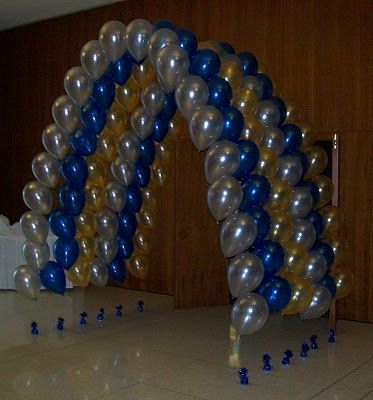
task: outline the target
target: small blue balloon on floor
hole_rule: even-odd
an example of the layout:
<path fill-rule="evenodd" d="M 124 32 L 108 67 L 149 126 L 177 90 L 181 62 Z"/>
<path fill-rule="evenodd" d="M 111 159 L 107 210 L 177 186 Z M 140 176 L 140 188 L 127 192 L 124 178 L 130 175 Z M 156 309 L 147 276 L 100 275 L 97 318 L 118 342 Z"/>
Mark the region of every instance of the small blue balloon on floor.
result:
<path fill-rule="evenodd" d="M 311 349 L 318 349 L 317 337 L 318 339 L 317 335 L 312 335 L 310 339 L 311 341 Z"/>
<path fill-rule="evenodd" d="M 249 381 L 248 374 L 248 370 L 244 367 L 240 368 L 239 368 L 238 372 L 240 380 L 240 384 L 244 385 L 248 385 Z"/>
<path fill-rule="evenodd" d="M 330 329 L 328 340 L 329 343 L 335 343 L 335 331 L 334 329 Z"/>
<path fill-rule="evenodd" d="M 101 324 L 103 323 L 104 319 L 104 309 L 102 308 L 100 308 L 99 312 L 96 318 L 98 323 Z"/>
<path fill-rule="evenodd" d="M 138 306 L 137 308 L 138 312 L 143 312 L 144 310 L 144 302 L 143 300 L 139 300 L 137 304 Z"/>
<path fill-rule="evenodd" d="M 87 323 L 86 319 L 88 315 L 87 313 L 83 311 L 83 312 L 80 313 L 80 324 L 81 326 L 85 326 Z"/>
<path fill-rule="evenodd" d="M 115 307 L 115 313 L 116 317 L 121 317 L 122 315 L 123 306 L 121 304 L 117 304 Z"/>
<path fill-rule="evenodd" d="M 269 354 L 265 353 L 264 355 L 263 353 L 263 366 L 262 370 L 267 372 L 272 370 L 271 360 L 271 356 Z"/>
<path fill-rule="evenodd" d="M 64 319 L 60 317 L 57 320 L 56 330 L 57 329 L 59 331 L 63 331 L 64 329 Z"/>
<path fill-rule="evenodd" d="M 39 334 L 39 331 L 37 323 L 34 320 L 31 324 L 31 335 L 35 336 Z"/>

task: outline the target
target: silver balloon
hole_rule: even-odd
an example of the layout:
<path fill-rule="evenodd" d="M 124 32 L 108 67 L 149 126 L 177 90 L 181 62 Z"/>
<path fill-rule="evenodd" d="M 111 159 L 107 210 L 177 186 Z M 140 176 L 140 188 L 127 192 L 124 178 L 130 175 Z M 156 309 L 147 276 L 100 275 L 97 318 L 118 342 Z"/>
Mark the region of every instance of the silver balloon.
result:
<path fill-rule="evenodd" d="M 52 106 L 52 115 L 54 120 L 59 127 L 69 133 L 71 133 L 77 126 L 79 122 L 79 109 L 74 101 L 70 97 L 66 95 L 62 95 L 56 99 Z"/>
<path fill-rule="evenodd" d="M 212 183 L 208 188 L 207 199 L 208 206 L 215 219 L 218 221 L 222 220 L 233 214 L 239 207 L 243 198 L 243 193 L 240 182 L 238 182 L 233 176 L 222 176 Z"/>
<path fill-rule="evenodd" d="M 224 256 L 228 258 L 232 257 L 245 251 L 253 244 L 257 234 L 257 228 L 251 216 L 247 213 L 237 213 L 229 217 L 223 222 L 220 232 L 220 243 Z"/>
<path fill-rule="evenodd" d="M 207 83 L 200 77 L 196 75 L 189 75 L 182 79 L 176 88 L 175 93 L 175 100 L 179 110 L 187 121 L 191 119 L 196 111 L 201 107 L 207 104 L 208 99 L 209 95 L 209 89 Z"/>
<path fill-rule="evenodd" d="M 311 249 L 308 253 L 308 258 L 303 272 L 299 274 L 300 276 L 310 280 L 312 283 L 316 283 L 320 281 L 326 273 L 328 269 L 327 263 L 325 258 L 320 252 Z"/>
<path fill-rule="evenodd" d="M 246 335 L 254 333 L 261 329 L 264 326 L 268 319 L 269 313 L 269 308 L 264 298 L 258 294 L 254 293 L 250 293 L 245 296 L 235 301 L 231 311 L 231 322 L 239 335 Z"/>
<path fill-rule="evenodd" d="M 193 115 L 189 123 L 189 130 L 192 142 L 199 151 L 205 150 L 215 142 L 220 136 L 223 129 L 224 123 L 224 119 L 221 112 L 213 106 L 209 105 L 205 105 L 198 109 Z"/>
<path fill-rule="evenodd" d="M 128 162 L 134 163 L 138 160 L 139 152 L 140 141 L 136 133 L 128 130 L 126 130 L 121 136 L 118 143 L 118 151 L 124 160 Z"/>
<path fill-rule="evenodd" d="M 274 127 L 268 127 L 264 129 L 263 145 L 268 148 L 274 150 L 277 156 L 281 155 L 285 148 L 285 139 L 283 131 L 281 129 Z"/>
<path fill-rule="evenodd" d="M 69 150 L 69 134 L 61 129 L 55 124 L 50 124 L 44 129 L 42 136 L 42 142 L 47 152 L 56 158 L 62 160 L 67 154 Z"/>
<path fill-rule="evenodd" d="M 149 41 L 148 50 L 148 55 L 153 66 L 155 67 L 158 54 L 161 49 L 171 44 L 179 45 L 179 40 L 177 35 L 174 31 L 170 29 L 164 28 L 165 29 L 160 29 L 154 32 L 151 37 Z"/>
<path fill-rule="evenodd" d="M 85 44 L 82 48 L 80 55 L 81 64 L 87 73 L 95 80 L 101 77 L 105 72 L 108 66 L 109 61 L 105 52 L 98 40 L 91 40 Z"/>
<path fill-rule="evenodd" d="M 280 121 L 280 111 L 278 105 L 272 101 L 268 100 L 265 100 L 260 102 L 257 109 L 256 114 L 257 119 L 259 120 L 264 127 L 268 127 L 272 126 L 273 127 L 278 126 L 278 125 Z"/>
<path fill-rule="evenodd" d="M 292 199 L 290 205 L 289 211 L 292 216 L 297 219 L 306 217 L 312 209 L 313 205 L 313 199 L 311 193 L 309 189 L 304 187 L 294 187 L 292 190 Z"/>
<path fill-rule="evenodd" d="M 99 259 L 104 262 L 107 263 L 111 262 L 115 257 L 118 251 L 117 239 L 104 238 L 99 236 L 97 237 L 96 238 L 96 254 Z"/>
<path fill-rule="evenodd" d="M 126 33 L 126 28 L 124 24 L 118 21 L 114 20 L 105 23 L 101 28 L 99 32 L 99 41 L 107 56 L 110 61 L 114 62 L 122 57 L 126 49 L 126 41 L 125 37 Z"/>
<path fill-rule="evenodd" d="M 141 100 L 142 104 L 148 113 L 149 112 L 152 116 L 158 115 L 163 108 L 164 103 L 165 99 L 165 94 L 158 82 L 152 82 L 141 92 Z"/>
<path fill-rule="evenodd" d="M 332 297 L 328 289 L 323 285 L 315 284 L 313 287 L 313 296 L 311 301 L 308 307 L 304 312 L 300 314 L 300 319 L 310 319 L 317 318 L 325 314 L 328 310 L 332 301 Z"/>
<path fill-rule="evenodd" d="M 59 161 L 48 153 L 42 152 L 35 156 L 32 162 L 32 171 L 37 180 L 43 185 L 49 188 L 55 188 L 58 184 L 60 173 L 60 166 Z"/>
<path fill-rule="evenodd" d="M 34 300 L 39 297 L 41 284 L 39 275 L 37 271 L 33 268 L 27 265 L 21 265 L 14 270 L 13 275 L 13 279 L 15 287 L 18 293 L 26 297 Z"/>
<path fill-rule="evenodd" d="M 31 181 L 25 185 L 22 192 L 24 203 L 32 210 L 38 213 L 43 214 L 49 214 L 52 208 L 53 199 L 52 198 L 52 194 L 50 190 L 37 181 Z"/>
<path fill-rule="evenodd" d="M 228 286 L 232 296 L 239 298 L 245 296 L 257 288 L 262 281 L 264 276 L 264 268 L 261 259 L 257 256 L 249 252 L 245 252 L 233 258 L 229 265 L 227 273 Z"/>
<path fill-rule="evenodd" d="M 106 286 L 108 279 L 108 269 L 106 264 L 101 260 L 96 257 L 96 258 L 93 259 L 90 270 L 90 283 L 101 287 Z"/>
<path fill-rule="evenodd" d="M 143 19 L 135 19 L 129 23 L 126 29 L 126 41 L 127 49 L 137 62 L 141 62 L 146 56 L 148 51 L 148 45 L 150 37 L 153 31 L 152 25 L 147 21 Z"/>
<path fill-rule="evenodd" d="M 42 244 L 36 244 L 29 241 L 26 241 L 23 245 L 22 249 L 23 255 L 26 261 L 27 265 L 34 268 L 42 269 L 49 260 L 50 254 L 50 249 L 48 243 L 46 242 Z"/>
<path fill-rule="evenodd" d="M 111 166 L 111 171 L 114 177 L 120 182 L 127 186 L 132 182 L 135 172 L 135 164 L 127 161 L 121 156 L 118 156 L 112 161 Z"/>
<path fill-rule="evenodd" d="M 219 141 L 211 145 L 206 154 L 204 164 L 205 175 L 206 179 L 209 184 L 213 183 L 218 177 L 225 175 L 233 175 L 238 168 L 240 163 L 240 152 L 239 148 L 237 144 L 230 141 L 225 140 Z"/>
<path fill-rule="evenodd" d="M 107 208 L 103 208 L 96 213 L 96 228 L 97 234 L 104 238 L 114 239 L 116 237 L 118 230 L 118 219 L 115 213 L 111 210 Z"/>
<path fill-rule="evenodd" d="M 308 251 L 312 247 L 316 239 L 316 231 L 314 226 L 309 220 L 303 219 L 299 219 L 294 222 L 293 229 L 293 233 L 291 239 L 293 242 L 298 243 L 304 246 Z"/>
<path fill-rule="evenodd" d="M 92 80 L 85 70 L 80 66 L 70 68 L 65 75 L 64 80 L 64 87 L 66 92 L 73 101 L 79 106 L 84 105 L 88 100 L 91 94 L 93 85 Z"/>
<path fill-rule="evenodd" d="M 302 176 L 303 168 L 301 162 L 298 157 L 290 155 L 284 155 L 279 158 L 279 167 L 278 174 L 281 179 L 286 181 L 292 186 L 298 183 Z"/>
<path fill-rule="evenodd" d="M 112 210 L 118 213 L 122 211 L 126 203 L 127 191 L 127 187 L 122 184 L 118 182 L 113 181 L 107 183 L 106 190 L 106 205 Z"/>
<path fill-rule="evenodd" d="M 20 227 L 22 232 L 26 239 L 33 243 L 42 245 L 46 241 L 48 234 L 48 224 L 47 220 L 44 216 L 33 211 L 27 211 L 21 216 L 20 223 Z"/>
<path fill-rule="evenodd" d="M 251 75 L 247 75 L 249 76 L 244 76 L 241 86 L 247 89 L 253 90 L 255 92 L 259 99 L 261 99 L 263 94 L 263 85 L 258 79 Z"/>
<path fill-rule="evenodd" d="M 141 106 L 135 109 L 132 113 L 130 119 L 131 125 L 133 129 L 141 140 L 146 139 L 151 133 L 153 128 L 154 120 L 153 116 L 143 107 Z"/>
<path fill-rule="evenodd" d="M 189 66 L 189 57 L 186 51 L 177 44 L 171 44 L 162 48 L 158 53 L 156 63 L 156 69 L 158 73 L 159 78 L 163 88 L 169 93 L 173 91 L 184 76 L 188 74 Z"/>

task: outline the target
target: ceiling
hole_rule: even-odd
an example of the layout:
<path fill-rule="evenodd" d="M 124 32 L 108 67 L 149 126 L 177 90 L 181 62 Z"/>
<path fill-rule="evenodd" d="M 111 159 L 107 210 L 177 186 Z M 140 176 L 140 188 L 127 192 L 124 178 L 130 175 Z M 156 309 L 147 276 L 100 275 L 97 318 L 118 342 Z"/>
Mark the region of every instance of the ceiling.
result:
<path fill-rule="evenodd" d="M 44 20 L 81 11 L 117 2 L 121 0 L 0 0 L 0 30 L 4 30 L 38 21 Z"/>

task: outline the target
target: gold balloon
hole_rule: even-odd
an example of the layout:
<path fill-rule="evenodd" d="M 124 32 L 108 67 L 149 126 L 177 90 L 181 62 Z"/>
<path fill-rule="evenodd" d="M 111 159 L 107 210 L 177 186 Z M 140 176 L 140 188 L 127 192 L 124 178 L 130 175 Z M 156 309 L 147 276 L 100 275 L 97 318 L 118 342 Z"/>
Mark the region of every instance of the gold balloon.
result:
<path fill-rule="evenodd" d="M 282 212 L 278 212 L 271 215 L 271 227 L 269 232 L 267 238 L 271 240 L 277 241 L 283 244 L 288 242 L 293 232 L 293 222 L 291 216 L 286 213 Z"/>
<path fill-rule="evenodd" d="M 304 268 L 306 264 L 308 259 L 308 255 L 307 250 L 303 245 L 296 243 L 289 242 L 284 245 L 285 256 L 284 261 L 284 265 L 283 270 L 285 273 L 290 272 L 297 274 L 297 275 L 304 271 Z"/>
<path fill-rule="evenodd" d="M 280 179 L 273 179 L 271 182 L 271 192 L 270 197 L 268 201 L 265 205 L 264 208 L 268 211 L 272 212 L 277 211 L 284 211 L 289 208 L 292 197 L 292 188 L 288 182 Z"/>
<path fill-rule="evenodd" d="M 321 174 L 325 169 L 327 165 L 328 161 L 328 157 L 326 151 L 322 148 L 318 146 L 312 146 L 305 150 L 305 154 L 308 159 L 308 168 L 306 173 L 305 178 L 311 178 Z"/>
<path fill-rule="evenodd" d="M 156 199 L 154 191 L 154 189 L 151 184 L 151 181 L 150 184 L 142 190 L 142 204 L 144 208 L 145 209 L 154 210 L 156 206 Z"/>
<path fill-rule="evenodd" d="M 243 131 L 242 131 L 240 139 L 243 140 L 250 140 L 256 143 L 257 146 L 261 145 L 263 140 L 264 133 L 264 129 L 260 122 L 257 119 L 253 118 L 245 119 L 245 123 Z"/>
<path fill-rule="evenodd" d="M 302 143 L 300 149 L 303 151 L 310 147 L 314 144 L 316 139 L 313 135 L 314 130 L 313 129 L 312 124 L 308 121 L 297 121 L 296 125 L 299 127 L 302 133 Z"/>
<path fill-rule="evenodd" d="M 146 228 L 152 228 L 154 225 L 154 219 L 152 211 L 146 206 L 143 205 L 139 213 L 136 214 L 138 223 L 142 226 Z"/>
<path fill-rule="evenodd" d="M 343 216 L 342 212 L 340 208 L 334 205 L 330 205 L 324 207 L 319 210 L 320 213 L 323 218 L 324 229 L 321 236 L 328 236 L 335 233 L 339 231 L 343 223 Z"/>
<path fill-rule="evenodd" d="M 165 165 L 163 164 L 154 163 L 152 167 L 151 168 L 151 172 L 152 178 L 157 185 L 162 186 L 165 184 L 165 181 L 167 177 L 167 169 Z"/>
<path fill-rule="evenodd" d="M 286 307 L 281 311 L 282 315 L 293 315 L 305 311 L 309 305 L 312 299 L 313 295 L 313 290 L 311 282 L 308 280 L 300 277 L 293 273 L 290 272 L 282 274 L 282 277 L 288 281 L 291 287 L 291 297 L 289 302 Z"/>
<path fill-rule="evenodd" d="M 100 210 L 100 209 L 104 207 L 106 199 L 106 191 L 105 187 L 98 184 L 93 183 L 89 183 L 85 185 L 86 203 L 86 207 L 90 210 L 92 210 L 96 212 Z"/>
<path fill-rule="evenodd" d="M 129 273 L 139 279 L 145 279 L 147 275 L 149 267 L 149 261 L 148 256 L 134 252 L 131 257 L 126 263 L 126 266 Z"/>
<path fill-rule="evenodd" d="M 90 261 L 83 256 L 79 256 L 79 257 L 73 266 L 69 270 L 65 271 L 66 276 L 70 282 L 81 287 L 87 287 L 89 283 L 90 271 Z"/>
<path fill-rule="evenodd" d="M 106 185 L 107 173 L 105 162 L 96 156 L 96 157 L 89 158 L 87 161 L 88 169 L 88 175 L 87 184 L 96 184 L 102 186 Z"/>
<path fill-rule="evenodd" d="M 205 49 L 207 49 L 215 51 L 218 55 L 222 56 L 224 53 L 223 49 L 222 48 L 218 42 L 214 40 L 209 40 L 202 42 L 198 43 L 198 50 Z"/>
<path fill-rule="evenodd" d="M 138 228 L 134 236 L 134 246 L 138 253 L 145 254 L 149 253 L 150 247 L 150 240 L 147 234 L 140 228 L 139 230 Z"/>
<path fill-rule="evenodd" d="M 279 159 L 274 150 L 269 148 L 261 147 L 260 150 L 260 156 L 256 168 L 254 172 L 256 174 L 263 175 L 269 179 L 274 178 L 277 174 L 279 166 Z"/>
<path fill-rule="evenodd" d="M 76 220 L 76 235 L 79 236 L 87 236 L 91 237 L 95 236 L 96 230 L 96 219 L 94 213 L 84 208 L 82 213 L 76 217 L 75 222 Z"/>
<path fill-rule="evenodd" d="M 104 132 L 98 137 L 98 145 L 97 150 L 96 152 L 99 157 L 108 162 L 112 161 L 116 157 L 117 153 L 118 140 L 114 133 L 108 130 Z"/>
<path fill-rule="evenodd" d="M 146 87 L 154 80 L 155 76 L 155 72 L 152 65 L 150 60 L 148 56 L 140 65 L 135 65 L 133 71 L 133 77 L 134 79 L 137 83 L 139 87 L 143 89 Z"/>
<path fill-rule="evenodd" d="M 317 185 L 319 192 L 320 197 L 318 203 L 315 204 L 315 208 L 318 209 L 328 204 L 332 199 L 334 191 L 334 186 L 332 181 L 329 177 L 322 175 L 320 175 L 313 178 L 312 181 Z"/>
<path fill-rule="evenodd" d="M 254 115 L 256 110 L 259 103 L 258 97 L 253 90 L 241 87 L 235 93 L 232 101 L 232 105 L 238 109 L 243 115 L 247 119 L 252 118 Z"/>
<path fill-rule="evenodd" d="M 121 106 L 128 112 L 132 112 L 137 106 L 139 102 L 140 96 L 140 89 L 135 79 L 131 76 L 124 85 L 120 86 L 116 86 L 116 97 Z"/>
<path fill-rule="evenodd" d="M 291 99 L 288 99 L 284 101 L 286 106 L 287 113 L 286 114 L 286 118 L 284 124 L 297 123 L 297 122 L 299 118 L 299 114 L 295 101 Z"/>
<path fill-rule="evenodd" d="M 84 257 L 86 259 L 90 261 L 94 258 L 96 250 L 96 242 L 95 238 L 91 236 L 81 235 L 76 235 L 76 240 L 79 246 L 80 251 L 80 255 Z"/>
<path fill-rule="evenodd" d="M 108 113 L 106 123 L 106 127 L 112 131 L 115 135 L 119 137 L 123 132 L 126 128 L 128 120 L 128 116 L 126 112 L 122 106 L 116 100 L 111 107 Z"/>
<path fill-rule="evenodd" d="M 240 88 L 243 77 L 242 63 L 239 57 L 233 54 L 226 54 L 221 57 L 221 63 L 219 72 L 219 76 L 226 80 L 231 86 L 234 93 L 238 88 Z"/>
<path fill-rule="evenodd" d="M 333 266 L 337 266 L 343 261 L 345 261 L 347 253 L 347 242 L 343 239 L 342 238 L 335 235 L 331 235 L 333 236 L 328 236 L 327 238 L 322 240 L 322 242 L 326 242 L 327 243 L 332 247 L 334 255 L 334 259 Z"/>
<path fill-rule="evenodd" d="M 164 142 L 162 143 L 155 143 L 155 154 L 158 159 L 162 162 L 168 161 L 170 158 L 170 152 L 169 147 L 166 142 L 165 144 Z"/>
<path fill-rule="evenodd" d="M 353 289 L 353 277 L 351 272 L 342 270 L 343 269 L 336 268 L 331 271 L 330 275 L 333 277 L 336 284 L 336 290 L 335 299 L 339 299 L 344 297 L 348 295 Z"/>

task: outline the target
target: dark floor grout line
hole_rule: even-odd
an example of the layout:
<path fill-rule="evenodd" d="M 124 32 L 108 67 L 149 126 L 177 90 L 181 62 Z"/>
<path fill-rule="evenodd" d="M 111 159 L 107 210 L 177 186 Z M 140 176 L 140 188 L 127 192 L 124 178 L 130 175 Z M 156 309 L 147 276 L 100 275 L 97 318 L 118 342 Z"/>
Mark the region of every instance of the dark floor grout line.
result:
<path fill-rule="evenodd" d="M 360 400 L 366 399 L 370 394 L 373 394 L 373 390 L 370 390 L 370 391 L 363 395 L 364 396 L 359 399 Z"/>

